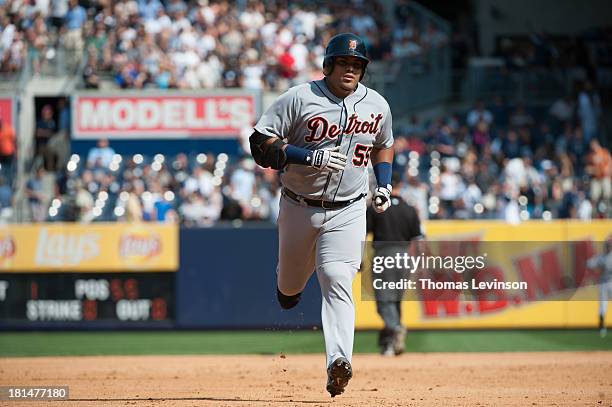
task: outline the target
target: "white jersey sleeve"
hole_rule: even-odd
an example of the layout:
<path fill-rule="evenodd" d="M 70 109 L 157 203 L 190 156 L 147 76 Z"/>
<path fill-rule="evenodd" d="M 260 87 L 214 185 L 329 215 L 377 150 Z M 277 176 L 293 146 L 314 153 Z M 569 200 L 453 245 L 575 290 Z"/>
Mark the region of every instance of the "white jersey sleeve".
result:
<path fill-rule="evenodd" d="M 394 141 L 392 129 L 392 117 L 389 105 L 385 103 L 386 110 L 383 121 L 380 133 L 376 137 L 373 143 L 374 147 L 380 149 L 384 149 L 392 147 Z"/>
<path fill-rule="evenodd" d="M 297 93 L 293 87 L 278 97 L 275 101 L 260 118 L 254 128 L 257 132 L 270 137 L 277 137 L 284 139 L 289 138 L 293 130 L 295 119 L 298 113 L 298 101 Z"/>

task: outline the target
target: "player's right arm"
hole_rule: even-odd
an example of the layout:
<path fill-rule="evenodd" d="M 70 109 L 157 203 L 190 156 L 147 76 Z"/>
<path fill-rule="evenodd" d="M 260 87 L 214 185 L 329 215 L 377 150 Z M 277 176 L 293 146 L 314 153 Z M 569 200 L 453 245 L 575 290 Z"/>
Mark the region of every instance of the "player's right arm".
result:
<path fill-rule="evenodd" d="M 309 149 L 295 146 L 284 141 L 284 139 L 290 139 L 295 121 L 299 119 L 300 101 L 298 97 L 297 87 L 289 90 L 279 97 L 262 116 L 256 125 L 253 133 L 249 139 L 251 152 L 256 162 L 261 166 L 278 170 L 282 169 L 288 164 L 306 165 L 319 170 L 338 171 L 344 169 L 348 158 L 338 151 L 339 147 L 332 149 L 309 150 Z"/>
<path fill-rule="evenodd" d="M 339 152 L 340 146 L 329 149 L 310 150 L 288 144 L 277 137 L 269 137 L 262 134 L 255 130 L 249 139 L 251 151 L 254 159 L 261 167 L 279 170 L 283 168 L 288 164 L 292 164 L 307 165 L 319 170 L 327 170 L 335 172 L 343 170 L 347 162 L 347 156 Z"/>

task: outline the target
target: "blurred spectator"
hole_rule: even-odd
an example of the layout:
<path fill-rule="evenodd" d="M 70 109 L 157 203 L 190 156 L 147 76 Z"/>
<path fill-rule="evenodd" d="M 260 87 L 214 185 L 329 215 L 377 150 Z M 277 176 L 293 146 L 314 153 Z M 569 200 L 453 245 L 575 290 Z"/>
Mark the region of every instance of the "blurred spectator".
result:
<path fill-rule="evenodd" d="M 26 191 L 33 222 L 42 222 L 46 220 L 47 210 L 46 204 L 48 200 L 48 198 L 44 192 L 43 179 L 46 173 L 45 169 L 42 166 L 37 168 L 34 177 L 29 179 L 26 184 Z"/>
<path fill-rule="evenodd" d="M 384 10 L 380 1 L 358 2 L 343 1 L 315 6 L 312 2 L 302 0 L 291 2 L 273 0 L 263 4 L 251 0 L 238 2 L 134 0 L 83 2 L 76 0 L 52 0 L 35 5 L 11 0 L 9 16 L 0 15 L 0 71 L 17 72 L 22 68 L 28 48 L 35 64 L 58 55 L 54 46 L 63 45 L 67 51 L 66 62 L 73 66 L 86 50 L 87 63 L 83 75 L 84 87 L 97 88 L 110 77 L 114 77 L 117 86 L 124 88 L 202 88 L 243 86 L 249 88 L 282 90 L 298 82 L 320 77 L 321 64 L 324 45 L 331 35 L 343 31 L 355 31 L 366 37 L 372 61 L 389 59 L 393 55 L 416 55 L 448 43 L 448 37 L 429 16 L 423 13 L 415 15 L 410 7 L 397 14 L 397 20 L 391 24 L 382 17 Z"/>
<path fill-rule="evenodd" d="M 96 73 L 96 60 L 89 59 L 87 64 L 83 71 L 83 76 L 84 84 L 85 88 L 90 89 L 98 89 L 100 82 L 98 75 Z"/>
<path fill-rule="evenodd" d="M 236 220 L 243 219 L 245 215 L 244 214 L 243 207 L 236 201 L 224 194 L 223 207 L 220 216 L 220 220 Z"/>
<path fill-rule="evenodd" d="M 577 188 L 573 180 L 569 180 L 569 184 L 564 189 L 558 213 L 558 218 L 562 219 L 566 219 L 577 218 L 578 202 Z"/>
<path fill-rule="evenodd" d="M 528 170 L 526 167 L 524 159 L 518 157 L 508 160 L 504 169 L 504 179 L 511 192 L 517 192 L 524 186 L 528 185 Z"/>
<path fill-rule="evenodd" d="M 0 175 L 0 209 L 3 210 L 6 208 L 12 208 L 12 202 L 13 192 L 11 186 L 6 183 L 6 178 Z"/>
<path fill-rule="evenodd" d="M 144 220 L 143 213 L 143 209 L 140 197 L 144 191 L 144 183 L 140 180 L 135 180 L 134 183 L 128 185 L 128 190 L 127 188 L 128 196 L 126 202 L 125 214 L 125 218 L 127 222 L 140 222 Z"/>
<path fill-rule="evenodd" d="M 447 35 L 438 29 L 436 27 L 430 20 L 426 25 L 425 31 L 421 37 L 421 40 L 427 48 L 431 48 L 440 47 L 444 45 L 449 41 Z"/>
<path fill-rule="evenodd" d="M 108 168 L 112 161 L 115 154 L 115 152 L 109 145 L 108 139 L 104 138 L 97 141 L 97 146 L 91 149 L 88 154 L 87 161 L 87 168 Z"/>
<path fill-rule="evenodd" d="M 184 190 L 186 193 L 188 195 L 194 192 L 198 192 L 202 195 L 206 197 L 212 193 L 213 187 L 213 182 L 212 184 L 213 177 L 212 173 L 206 167 L 202 166 L 196 166 L 193 170 L 192 175 L 185 181 L 184 186 Z"/>
<path fill-rule="evenodd" d="M 94 200 L 92 194 L 86 189 L 84 184 L 81 180 L 77 180 L 76 185 L 76 190 L 75 203 L 78 212 L 77 216 L 77 220 L 80 222 L 87 223 L 91 222 L 94 218 L 93 210 L 94 206 Z"/>
<path fill-rule="evenodd" d="M 70 133 L 70 109 L 67 103 L 67 99 L 63 98 L 59 98 L 57 106 L 58 118 L 58 131 L 64 131 L 68 136 Z"/>
<path fill-rule="evenodd" d="M 9 16 L 3 13 L 0 16 L 0 26 L 2 29 L 0 36 L 0 56 L 3 61 L 6 55 L 7 57 L 8 51 L 13 43 L 17 29 L 17 28 L 12 22 Z"/>
<path fill-rule="evenodd" d="M 596 141 L 586 142 L 579 121 L 563 121 L 557 130 L 547 111 L 531 106 L 506 105 L 503 99 L 496 98 L 503 106 L 488 115 L 480 102 L 468 114 L 464 111 L 423 120 L 413 116 L 408 125 L 396 129 L 395 157 L 394 170 L 403 175 L 398 192 L 407 201 L 416 207 L 422 219 L 501 219 L 514 223 L 529 219 L 555 219 L 561 217 L 587 219 L 612 216 L 610 205 L 610 154 Z M 174 222 L 178 219 L 186 226 L 206 226 L 225 221 L 252 220 L 274 221 L 278 213 L 279 186 L 278 173 L 255 166 L 251 159 L 241 159 L 235 155 L 206 153 L 148 157 L 139 154 L 113 159 L 114 151 L 106 155 L 106 165 L 88 165 L 88 160 L 75 158 L 69 166 L 69 181 L 81 180 L 84 188 L 96 202 L 92 211 L 94 221 L 105 221 L 118 219 Z M 513 111 L 513 125 L 495 120 L 502 111 Z M 472 127 L 466 124 L 470 116 L 478 118 Z M 241 64 L 242 55 L 236 59 Z M 52 220 L 60 220 L 61 214 Z"/>
<path fill-rule="evenodd" d="M 167 189 L 162 189 L 159 194 L 155 194 L 154 202 L 153 206 L 154 210 L 153 220 L 160 222 L 164 222 L 170 219 L 169 217 L 169 213 L 173 208 L 170 197 L 173 197 L 173 193 Z"/>
<path fill-rule="evenodd" d="M 441 207 L 449 217 L 453 217 L 456 205 L 456 201 L 461 197 L 465 189 L 465 185 L 462 179 L 454 170 L 451 165 L 447 164 L 443 165 L 443 169 L 439 179 L 439 183 L 435 186 L 438 191 L 438 195 L 441 202 Z"/>
<path fill-rule="evenodd" d="M 533 126 L 534 122 L 533 118 L 526 110 L 524 104 L 519 103 L 516 108 L 514 112 L 510 115 L 509 123 L 511 126 L 516 128 Z"/>
<path fill-rule="evenodd" d="M 83 31 L 84 26 L 87 19 L 87 14 L 84 8 L 79 5 L 78 0 L 69 0 L 68 6 L 68 10 L 64 17 L 64 25 L 62 29 L 65 47 L 70 52 L 68 55 L 69 63 L 73 64 L 80 59 L 81 54 L 84 48 Z"/>
<path fill-rule="evenodd" d="M 569 150 L 569 146 L 568 145 L 573 137 L 573 129 L 571 123 L 566 123 L 563 129 L 563 132 L 557 138 L 555 142 L 555 153 L 560 154 L 565 152 Z"/>
<path fill-rule="evenodd" d="M 432 129 L 435 133 L 431 141 L 437 151 L 438 151 L 445 157 L 447 157 L 455 155 L 455 144 L 452 135 L 452 129 L 447 125 L 441 125 L 439 130 Z"/>
<path fill-rule="evenodd" d="M 494 125 L 498 127 L 506 127 L 508 124 L 508 107 L 503 97 L 499 95 L 493 95 L 493 103 L 490 107 L 489 111 L 490 111 L 494 119 Z"/>
<path fill-rule="evenodd" d="M 239 166 L 230 177 L 231 197 L 242 205 L 243 209 L 250 206 L 250 201 L 255 191 L 255 176 L 253 171 L 255 168 L 255 164 L 253 160 L 249 158 L 245 158 L 241 162 Z"/>
<path fill-rule="evenodd" d="M 139 14 L 145 22 L 155 19 L 159 11 L 164 9 L 162 3 L 158 0 L 138 0 L 138 10 Z"/>
<path fill-rule="evenodd" d="M 409 136 L 411 135 L 415 135 L 420 133 L 424 130 L 422 124 L 420 123 L 418 118 L 416 114 L 412 114 L 414 115 L 411 115 L 410 119 L 407 125 L 406 125 L 402 128 L 402 132 Z"/>
<path fill-rule="evenodd" d="M 466 121 L 469 126 L 472 127 L 476 126 L 476 124 L 482 121 L 488 125 L 492 123 L 494 118 L 491 112 L 485 109 L 483 101 L 477 101 L 473 109 L 468 113 Z"/>
<path fill-rule="evenodd" d="M 583 169 L 588 152 L 588 143 L 585 141 L 584 134 L 581 127 L 576 127 L 571 135 L 571 138 L 568 144 L 568 151 L 574 165 L 574 166 L 578 168 L 577 174 L 582 176 Z"/>
<path fill-rule="evenodd" d="M 598 202 L 601 198 L 605 202 L 609 203 L 612 198 L 612 159 L 609 151 L 600 145 L 599 141 L 596 139 L 592 139 L 590 143 L 590 152 L 587 159 L 586 173 L 591 176 L 591 183 L 590 194 L 591 198 L 594 202 Z"/>
<path fill-rule="evenodd" d="M 407 203 L 415 208 L 421 220 L 426 220 L 428 217 L 428 204 L 427 204 L 429 189 L 427 185 L 419 180 L 418 176 L 412 176 L 408 175 L 407 180 L 407 185 L 401 187 L 398 193 Z"/>
<path fill-rule="evenodd" d="M 54 29 L 58 33 L 63 25 L 64 19 L 68 11 L 68 0 L 50 0 L 50 24 Z"/>
<path fill-rule="evenodd" d="M 473 131 L 472 138 L 474 144 L 478 151 L 482 151 L 483 147 L 489 143 L 490 139 L 489 126 L 484 120 L 480 120 L 476 125 Z"/>
<path fill-rule="evenodd" d="M 460 209 L 457 213 L 457 217 L 461 219 L 469 219 L 474 217 L 475 213 L 475 206 L 481 202 L 483 197 L 482 191 L 478 186 L 474 177 L 470 177 L 468 180 L 468 184 L 463 193 L 461 197 L 460 204 Z"/>
<path fill-rule="evenodd" d="M 56 130 L 56 123 L 54 119 L 54 112 L 51 105 L 48 104 L 43 106 L 40 118 L 36 121 L 35 140 L 35 144 L 36 154 L 39 156 L 45 156 L 47 143 L 54 134 Z"/>
<path fill-rule="evenodd" d="M 405 36 L 393 48 L 392 54 L 394 58 L 402 58 L 409 57 L 421 54 L 423 51 L 422 47 L 415 36 L 411 37 Z"/>
<path fill-rule="evenodd" d="M 518 224 L 521 222 L 520 213 L 520 209 L 519 205 L 515 196 L 511 194 L 512 195 L 507 195 L 502 198 L 504 202 L 502 205 L 503 211 L 503 218 L 507 224 Z"/>
<path fill-rule="evenodd" d="M 222 201 L 221 195 L 217 190 L 207 198 L 195 192 L 191 193 L 179 209 L 179 212 L 182 216 L 186 225 L 189 226 L 212 226 L 219 218 L 221 213 Z"/>
<path fill-rule="evenodd" d="M 246 54 L 244 65 L 242 69 L 243 74 L 242 79 L 242 87 L 248 89 L 258 90 L 263 88 L 264 84 L 263 79 L 264 67 L 256 62 L 258 58 L 257 53 L 254 49 L 249 49 Z"/>
<path fill-rule="evenodd" d="M 0 118 L 0 164 L 2 172 L 7 174 L 11 174 L 12 170 L 13 161 L 15 156 L 16 150 L 16 137 L 14 129 L 7 123 L 2 122 L 4 121 Z"/>
<path fill-rule="evenodd" d="M 578 116 L 580 120 L 585 139 L 587 142 L 598 136 L 598 123 L 601 112 L 601 102 L 591 83 L 587 81 L 585 84 L 583 89 L 578 96 Z"/>
<path fill-rule="evenodd" d="M 586 196 L 586 194 L 582 191 L 578 191 L 578 197 L 579 203 L 576 214 L 578 219 L 585 221 L 591 220 L 593 216 L 593 206 L 590 200 Z"/>
<path fill-rule="evenodd" d="M 551 106 L 549 110 L 549 114 L 560 123 L 564 123 L 569 121 L 573 119 L 575 105 L 572 100 L 569 96 L 565 96 L 556 100 Z"/>
<path fill-rule="evenodd" d="M 518 137 L 517 132 L 513 130 L 509 130 L 506 134 L 504 139 L 502 141 L 502 149 L 503 153 L 506 158 L 511 159 L 516 158 L 521 156 L 521 151 L 522 145 Z"/>

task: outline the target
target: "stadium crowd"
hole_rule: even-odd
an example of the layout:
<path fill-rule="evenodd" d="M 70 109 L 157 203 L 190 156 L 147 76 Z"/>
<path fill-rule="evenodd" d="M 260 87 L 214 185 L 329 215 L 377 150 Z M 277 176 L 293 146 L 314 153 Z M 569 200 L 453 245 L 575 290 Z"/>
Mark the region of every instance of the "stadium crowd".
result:
<path fill-rule="evenodd" d="M 159 154 L 149 157 L 138 154 L 122 156 L 116 153 L 105 138 L 85 156 L 71 155 L 64 172 L 58 172 L 51 189 L 47 188 L 48 195 L 45 200 L 43 178 L 47 176 L 55 177 L 41 166 L 28 183 L 27 188 L 32 215 L 35 221 L 55 220 L 87 222 L 104 220 L 108 221 L 123 220 L 130 222 L 143 221 L 180 222 L 188 226 L 209 226 L 220 220 L 275 220 L 278 211 L 279 185 L 276 172 L 258 169 L 250 158 L 235 159 L 224 153 L 216 155 L 203 153 L 166 156 Z"/>
<path fill-rule="evenodd" d="M 422 219 L 502 219 L 512 224 L 531 219 L 575 218 L 585 220 L 612 216 L 612 161 L 609 151 L 598 142 L 598 118 L 600 107 L 597 95 L 588 84 L 576 98 L 560 98 L 544 111 L 520 105 L 507 106 L 501 97 L 486 105 L 479 100 L 470 111 L 420 122 L 415 116 L 409 124 L 395 128 L 395 171 L 403 176 L 399 194 L 417 208 Z M 27 185 L 34 220 L 76 220 L 84 222 L 107 220 L 180 222 L 185 225 L 211 225 L 222 220 L 253 220 L 276 221 L 280 195 L 278 173 L 257 166 L 245 150 L 242 156 L 199 153 L 146 157 L 139 154 L 125 156 L 117 155 L 107 140 L 99 140 L 98 145 L 85 156 L 72 155 L 64 173 L 60 172 L 46 200 L 41 197 L 43 169 L 39 171 Z"/>
<path fill-rule="evenodd" d="M 597 117 L 600 111 L 597 95 L 586 87 L 575 102 L 570 98 L 560 98 L 545 112 L 533 113 L 523 105 L 507 106 L 500 97 L 487 107 L 480 101 L 464 116 L 454 115 L 422 124 L 415 119 L 411 125 L 399 130 L 395 145 L 396 155 L 395 167 L 403 169 L 406 181 L 400 193 L 418 209 L 423 218 L 444 219 L 469 219 L 476 218 L 503 219 L 510 223 L 531 219 L 575 218 L 585 220 L 612 216 L 612 161 L 609 151 L 598 142 Z M 423 175 L 423 158 L 429 171 Z"/>
<path fill-rule="evenodd" d="M 373 61 L 418 54 L 426 50 L 446 43 L 449 36 L 432 22 L 414 13 L 401 0 L 396 6 L 396 23 L 391 27 L 383 21 L 384 12 L 379 1 L 349 1 L 327 2 L 270 0 L 262 2 L 257 1 L 173 0 L 162 1 L 158 0 L 52 0 L 44 2 L 5 0 L 0 7 L 0 70 L 5 71 L 19 71 L 29 53 L 38 64 L 58 55 L 56 51 L 60 45 L 68 52 L 69 60 L 86 53 L 86 64 L 83 74 L 85 87 L 98 88 L 103 77 L 112 76 L 116 85 L 122 88 L 198 88 L 243 87 L 253 89 L 285 89 L 293 84 L 319 77 L 324 43 L 337 32 L 350 31 L 358 33 L 366 39 L 370 56 Z"/>
<path fill-rule="evenodd" d="M 383 8 L 378 1 L 345 0 L 337 2 L 298 1 L 132 0 L 0 0 L 0 72 L 18 72 L 30 58 L 35 62 L 34 69 L 57 56 L 58 47 L 68 50 L 67 58 L 77 61 L 84 54 L 84 86 L 94 89 L 110 82 L 121 88 L 206 88 L 229 87 L 282 90 L 292 85 L 320 77 L 324 42 L 337 32 L 353 31 L 366 38 L 369 56 L 375 61 L 419 54 L 450 42 L 457 50 L 456 32 L 451 39 L 423 15 L 414 13 L 407 1 L 396 1 L 394 25 L 385 24 Z M 574 97 L 560 98 L 545 113 L 521 104 L 509 106 L 501 95 L 476 104 L 470 111 L 421 122 L 415 117 L 409 125 L 396 127 L 396 158 L 393 169 L 404 177 L 400 193 L 417 208 L 422 219 L 504 219 L 509 222 L 535 219 L 611 217 L 611 154 L 597 142 L 602 103 L 588 81 Z M 76 220 L 84 222 L 109 220 L 181 222 L 186 225 L 210 225 L 220 220 L 275 220 L 281 190 L 276 172 L 259 169 L 243 150 L 244 157 L 199 153 L 170 156 L 117 155 L 105 139 L 86 156 L 72 155 L 64 171 L 51 172 L 46 153 L 51 132 L 68 128 L 66 103 L 54 107 L 44 106 L 36 125 L 35 143 L 38 154 L 45 156 L 45 167 L 35 171 L 25 188 L 33 220 Z M 570 61 L 560 60 L 556 43 L 543 34 L 533 35 L 530 42 L 502 42 L 497 52 L 510 68 L 568 66 L 581 63 L 581 45 L 573 46 Z M 11 202 L 10 192 L 0 177 L 0 202 Z"/>

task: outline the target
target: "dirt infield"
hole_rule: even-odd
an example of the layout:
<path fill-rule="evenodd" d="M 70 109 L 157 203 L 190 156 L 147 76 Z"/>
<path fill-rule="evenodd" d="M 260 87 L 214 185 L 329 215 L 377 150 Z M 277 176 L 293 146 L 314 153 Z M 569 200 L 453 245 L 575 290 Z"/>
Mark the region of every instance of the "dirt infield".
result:
<path fill-rule="evenodd" d="M 324 355 L 215 356 L 48 357 L 0 359 L 0 385 L 70 385 L 70 401 L 47 403 L 19 403 L 13 405 L 90 406 L 244 406 L 313 405 L 360 406 L 455 405 L 478 406 L 517 405 L 525 406 L 576 405 L 612 406 L 612 352 L 551 352 L 547 353 L 456 353 L 408 354 L 395 358 L 385 358 L 375 355 L 356 355 L 353 362 L 355 375 L 345 394 L 332 400 L 325 391 Z"/>

